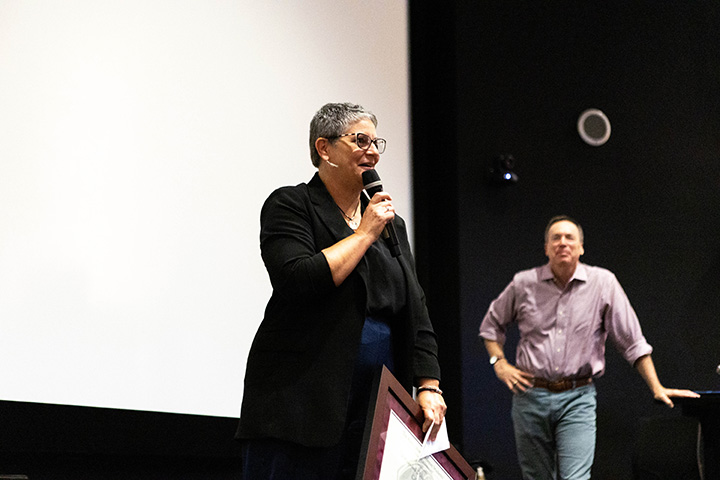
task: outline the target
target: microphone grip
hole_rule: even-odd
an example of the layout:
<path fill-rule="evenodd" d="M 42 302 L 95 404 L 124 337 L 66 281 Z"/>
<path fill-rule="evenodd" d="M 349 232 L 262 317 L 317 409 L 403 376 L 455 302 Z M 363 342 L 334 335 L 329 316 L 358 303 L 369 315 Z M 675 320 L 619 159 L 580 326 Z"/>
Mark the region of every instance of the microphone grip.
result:
<path fill-rule="evenodd" d="M 390 221 L 386 225 L 382 233 L 382 236 L 393 257 L 397 257 L 401 255 L 397 233 L 395 227 L 394 222 Z M 364 171 L 362 175 L 364 187 L 367 193 L 369 198 L 373 197 L 375 193 L 382 191 L 382 183 L 375 169 Z"/>
<path fill-rule="evenodd" d="M 393 257 L 397 257 L 401 255 L 397 233 L 395 227 L 394 222 L 389 222 L 385 227 L 382 234 L 389 249 Z"/>

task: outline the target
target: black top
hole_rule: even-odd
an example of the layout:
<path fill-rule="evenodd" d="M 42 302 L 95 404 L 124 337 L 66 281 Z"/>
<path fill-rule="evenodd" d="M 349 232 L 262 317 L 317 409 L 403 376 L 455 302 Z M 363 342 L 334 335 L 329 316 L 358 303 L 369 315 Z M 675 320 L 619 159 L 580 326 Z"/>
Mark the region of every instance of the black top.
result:
<path fill-rule="evenodd" d="M 400 313 L 404 307 L 406 301 L 405 297 L 406 287 L 404 275 L 400 264 L 396 258 L 392 257 L 391 252 L 383 240 L 379 238 L 368 250 L 365 255 L 369 272 L 367 286 L 367 315 L 380 319 L 391 319 Z"/>

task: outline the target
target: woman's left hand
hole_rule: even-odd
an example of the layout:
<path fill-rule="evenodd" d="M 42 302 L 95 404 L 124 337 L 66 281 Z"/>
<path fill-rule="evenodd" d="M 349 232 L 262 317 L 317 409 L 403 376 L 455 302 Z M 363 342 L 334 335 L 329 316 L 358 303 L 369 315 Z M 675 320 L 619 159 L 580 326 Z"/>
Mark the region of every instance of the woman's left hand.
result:
<path fill-rule="evenodd" d="M 433 391 L 421 391 L 417 396 L 417 402 L 422 408 L 425 419 L 423 426 L 423 432 L 426 432 L 432 424 L 432 430 L 429 439 L 434 441 L 444 419 L 447 408 L 442 395 Z"/>

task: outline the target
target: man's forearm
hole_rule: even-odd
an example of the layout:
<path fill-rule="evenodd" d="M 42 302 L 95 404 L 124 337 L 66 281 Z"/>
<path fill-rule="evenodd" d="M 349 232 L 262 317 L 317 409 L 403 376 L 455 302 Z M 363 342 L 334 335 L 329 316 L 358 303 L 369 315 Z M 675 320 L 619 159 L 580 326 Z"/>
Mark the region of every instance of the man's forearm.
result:
<path fill-rule="evenodd" d="M 484 343 L 489 356 L 492 357 L 494 356 L 500 358 L 505 358 L 503 347 L 504 346 L 496 341 L 484 339 Z"/>
<path fill-rule="evenodd" d="M 635 367 L 654 395 L 663 390 L 663 387 L 659 380 L 659 379 L 650 354 L 640 357 L 635 363 Z"/>

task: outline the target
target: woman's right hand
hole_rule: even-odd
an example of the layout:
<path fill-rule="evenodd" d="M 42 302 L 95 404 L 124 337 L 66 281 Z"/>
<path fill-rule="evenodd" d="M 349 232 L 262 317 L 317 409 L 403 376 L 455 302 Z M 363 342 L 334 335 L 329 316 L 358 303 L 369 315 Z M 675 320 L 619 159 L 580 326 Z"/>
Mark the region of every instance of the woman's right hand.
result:
<path fill-rule="evenodd" d="M 335 285 L 339 286 L 354 269 L 370 246 L 378 239 L 387 223 L 394 219 L 395 215 L 391 196 L 384 192 L 379 192 L 374 195 L 366 208 L 359 225 L 354 234 L 343 239 L 330 247 L 321 250 L 328 261 Z"/>
<path fill-rule="evenodd" d="M 364 212 L 356 233 L 370 235 L 374 242 L 381 234 L 387 223 L 393 220 L 395 216 L 395 211 L 392 202 L 392 198 L 387 192 L 379 192 L 374 194 Z"/>

